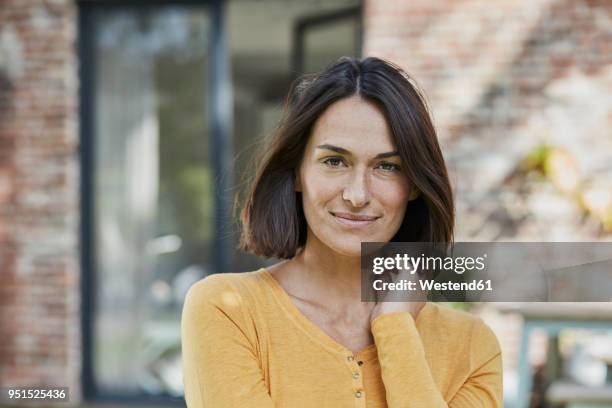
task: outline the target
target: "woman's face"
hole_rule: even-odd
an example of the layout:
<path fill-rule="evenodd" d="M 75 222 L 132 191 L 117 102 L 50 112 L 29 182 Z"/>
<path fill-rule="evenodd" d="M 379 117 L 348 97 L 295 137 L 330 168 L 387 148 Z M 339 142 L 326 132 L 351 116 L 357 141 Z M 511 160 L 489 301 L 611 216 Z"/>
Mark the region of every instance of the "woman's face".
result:
<path fill-rule="evenodd" d="M 401 168 L 403 164 L 392 140 L 391 133 L 385 118 L 375 105 L 356 96 L 340 100 L 328 107 L 315 123 L 297 176 L 296 190 L 302 192 L 303 206 L 309 230 L 307 240 L 315 239 L 339 254 L 347 256 L 360 256 L 361 241 L 388 242 L 401 226 L 408 201 L 414 198 L 410 191 L 408 181 Z"/>

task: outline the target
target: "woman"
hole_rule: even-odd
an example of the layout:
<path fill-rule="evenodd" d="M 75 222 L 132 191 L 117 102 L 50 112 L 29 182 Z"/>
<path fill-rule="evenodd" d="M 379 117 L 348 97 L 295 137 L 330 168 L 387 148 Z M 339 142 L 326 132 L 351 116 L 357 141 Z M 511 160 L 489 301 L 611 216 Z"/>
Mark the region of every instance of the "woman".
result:
<path fill-rule="evenodd" d="M 424 100 L 410 78 L 398 67 L 377 58 L 356 59 L 342 58 L 311 80 L 302 82 L 291 91 L 282 121 L 257 172 L 241 216 L 243 226 L 242 247 L 260 256 L 285 260 L 275 266 L 252 272 L 211 275 L 195 284 L 188 293 L 182 317 L 183 367 L 186 400 L 189 408 L 246 407 L 444 407 L 465 408 L 502 406 L 501 352 L 495 335 L 479 318 L 419 299 L 409 302 L 361 302 L 360 269 L 361 241 L 417 241 L 446 243 L 452 241 L 454 214 L 452 193 L 441 151 Z"/>

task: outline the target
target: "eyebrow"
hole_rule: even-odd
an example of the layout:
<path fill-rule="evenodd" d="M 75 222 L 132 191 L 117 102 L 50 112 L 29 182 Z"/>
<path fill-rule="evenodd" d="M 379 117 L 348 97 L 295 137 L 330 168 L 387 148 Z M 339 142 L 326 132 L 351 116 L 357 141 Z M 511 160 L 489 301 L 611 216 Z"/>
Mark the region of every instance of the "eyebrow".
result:
<path fill-rule="evenodd" d="M 351 152 L 344 148 L 328 144 L 323 144 L 318 146 L 317 147 L 317 148 L 329 150 L 333 151 L 337 153 L 347 155 L 351 155 Z M 377 159 L 386 158 L 395 156 L 399 156 L 399 152 L 397 151 L 392 151 L 390 152 L 380 153 L 374 157 Z"/>

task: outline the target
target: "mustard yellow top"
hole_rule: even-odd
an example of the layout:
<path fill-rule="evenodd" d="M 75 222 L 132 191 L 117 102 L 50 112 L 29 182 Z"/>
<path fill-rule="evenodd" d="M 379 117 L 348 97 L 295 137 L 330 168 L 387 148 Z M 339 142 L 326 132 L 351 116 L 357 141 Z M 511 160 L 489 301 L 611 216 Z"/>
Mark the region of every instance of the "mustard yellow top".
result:
<path fill-rule="evenodd" d="M 425 408 L 451 407 L 455 408 L 502 407 L 502 360 L 498 342 L 492 331 L 477 317 L 433 303 L 427 303 L 414 320 L 409 312 L 393 312 L 378 316 L 372 323 L 371 328 L 375 343 L 356 354 L 334 340 L 299 311 L 283 288 L 265 268 L 254 272 L 211 275 L 193 285 L 187 294 L 182 317 L 182 358 L 186 402 L 189 408 L 267 408 L 272 407 L 354 408 L 358 407 Z"/>

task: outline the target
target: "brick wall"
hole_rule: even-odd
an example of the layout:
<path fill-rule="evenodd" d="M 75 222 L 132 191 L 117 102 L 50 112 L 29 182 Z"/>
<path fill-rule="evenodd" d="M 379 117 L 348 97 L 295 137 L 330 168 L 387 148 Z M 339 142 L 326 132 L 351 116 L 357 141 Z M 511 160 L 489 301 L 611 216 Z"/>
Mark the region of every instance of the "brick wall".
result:
<path fill-rule="evenodd" d="M 584 229 L 575 222 L 581 210 L 575 203 L 565 203 L 566 212 L 558 215 L 554 223 L 572 223 L 552 232 L 549 219 L 540 226 L 527 226 L 516 219 L 527 216 L 544 220 L 545 215 L 534 208 L 500 210 L 502 195 L 511 191 L 507 184 L 518 163 L 536 144 L 544 142 L 569 148 L 582 170 L 582 179 L 597 178 L 600 182 L 612 172 L 609 166 L 612 156 L 600 153 L 611 149 L 609 138 L 600 130 L 611 128 L 612 104 L 605 94 L 609 92 L 612 75 L 612 2 L 603 0 L 500 0 L 493 3 L 483 0 L 439 1 L 366 0 L 364 18 L 364 54 L 388 58 L 405 68 L 423 87 L 430 103 L 457 194 L 458 218 L 457 237 L 486 240 L 527 237 L 534 239 L 591 239 L 602 234 L 597 225 Z M 509 205 L 517 198 L 510 194 L 505 194 Z M 562 129 L 560 118 L 568 118 Z M 581 105 L 585 112 L 576 114 Z"/>
<path fill-rule="evenodd" d="M 441 138 L 447 138 L 455 127 L 461 124 L 462 118 L 480 99 L 483 93 L 501 70 L 520 52 L 522 44 L 550 0 L 517 1 L 513 0 L 497 0 L 492 8 L 490 2 L 479 0 L 465 0 L 461 1 L 439 0 L 434 2 L 393 0 L 389 2 L 377 1 L 366 1 L 365 52 L 386 57 L 398 63 L 417 79 L 424 88 L 433 107 Z"/>
<path fill-rule="evenodd" d="M 70 0 L 3 0 L 0 5 L 0 332 L 0 386 L 52 384 L 71 387 L 71 398 L 77 402 L 80 397 L 80 341 L 78 235 L 79 210 L 77 70 L 76 40 L 77 20 L 76 5 Z"/>

